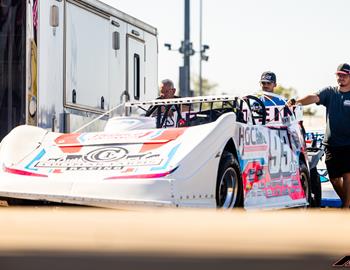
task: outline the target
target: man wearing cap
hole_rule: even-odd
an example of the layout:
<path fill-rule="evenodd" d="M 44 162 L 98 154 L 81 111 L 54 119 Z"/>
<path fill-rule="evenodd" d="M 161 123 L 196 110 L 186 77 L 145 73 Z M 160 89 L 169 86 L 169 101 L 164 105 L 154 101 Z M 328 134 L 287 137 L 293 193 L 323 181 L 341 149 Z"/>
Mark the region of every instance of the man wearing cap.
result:
<path fill-rule="evenodd" d="M 336 75 L 338 86 L 324 88 L 314 94 L 308 95 L 295 101 L 297 103 L 303 105 L 307 105 L 315 103 L 318 105 L 324 105 L 326 108 L 326 131 L 324 141 L 326 157 L 325 161 L 330 179 L 335 191 L 341 199 L 343 208 L 350 208 L 350 65 L 346 63 L 339 65 L 336 72 Z M 289 101 L 289 105 L 293 105 L 293 101 Z"/>
<path fill-rule="evenodd" d="M 283 106 L 286 104 L 286 100 L 282 97 L 278 95 L 274 94 L 274 88 L 277 86 L 276 81 L 276 74 L 270 71 L 266 71 L 262 73 L 260 81 L 261 89 L 261 90 L 265 92 L 263 96 L 259 98 L 263 101 L 265 106 Z"/>
<path fill-rule="evenodd" d="M 260 83 L 262 90 L 267 92 L 271 92 L 273 93 L 276 86 L 276 77 L 275 73 L 274 73 L 270 71 L 265 71 L 267 72 L 263 72 L 261 76 Z"/>

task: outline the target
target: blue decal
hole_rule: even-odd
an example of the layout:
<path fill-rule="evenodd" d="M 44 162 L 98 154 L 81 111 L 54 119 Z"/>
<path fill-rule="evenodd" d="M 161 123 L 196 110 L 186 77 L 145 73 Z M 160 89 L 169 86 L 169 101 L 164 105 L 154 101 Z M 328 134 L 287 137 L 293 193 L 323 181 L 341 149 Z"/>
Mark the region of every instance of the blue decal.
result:
<path fill-rule="evenodd" d="M 26 169 L 34 171 L 35 171 L 39 170 L 35 168 L 30 168 L 34 162 L 39 161 L 45 154 L 46 152 L 43 148 L 40 153 L 39 151 L 39 153 L 29 164 L 25 166 Z"/>
<path fill-rule="evenodd" d="M 264 166 L 265 165 L 265 161 L 264 158 L 260 158 L 256 159 L 252 158 L 253 159 L 241 159 L 240 161 L 241 171 L 243 172 L 245 169 L 247 164 L 253 162 L 259 162 L 261 166 Z"/>
<path fill-rule="evenodd" d="M 78 141 L 81 143 L 82 143 L 86 140 L 85 137 L 88 133 L 83 133 L 78 137 Z"/>
<path fill-rule="evenodd" d="M 163 130 L 160 130 L 154 134 L 150 136 L 150 139 L 152 139 L 162 134 L 160 133 L 163 133 Z"/>
<path fill-rule="evenodd" d="M 165 169 L 168 165 L 169 164 L 171 159 L 172 159 L 180 145 L 179 143 L 178 145 L 177 145 L 172 149 L 171 150 L 168 155 L 168 159 L 167 161 L 163 166 L 159 167 L 155 167 L 151 168 L 151 171 L 160 170 Z"/>

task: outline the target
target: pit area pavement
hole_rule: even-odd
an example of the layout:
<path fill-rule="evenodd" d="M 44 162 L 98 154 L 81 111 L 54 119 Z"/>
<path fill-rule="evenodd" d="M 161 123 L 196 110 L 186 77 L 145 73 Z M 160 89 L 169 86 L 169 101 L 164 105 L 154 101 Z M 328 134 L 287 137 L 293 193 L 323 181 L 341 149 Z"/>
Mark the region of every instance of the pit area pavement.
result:
<path fill-rule="evenodd" d="M 226 211 L 195 209 L 143 209 L 133 208 L 126 210 L 114 210 L 90 208 L 77 208 L 51 207 L 41 208 L 26 207 L 22 208 L 0 208 L 0 270 L 15 269 L 37 270 L 44 269 L 73 269 L 77 270 L 102 269 L 264 269 L 334 269 L 331 265 L 345 255 L 350 255 L 350 211 L 338 210 L 306 210 L 302 209 L 279 211 Z"/>

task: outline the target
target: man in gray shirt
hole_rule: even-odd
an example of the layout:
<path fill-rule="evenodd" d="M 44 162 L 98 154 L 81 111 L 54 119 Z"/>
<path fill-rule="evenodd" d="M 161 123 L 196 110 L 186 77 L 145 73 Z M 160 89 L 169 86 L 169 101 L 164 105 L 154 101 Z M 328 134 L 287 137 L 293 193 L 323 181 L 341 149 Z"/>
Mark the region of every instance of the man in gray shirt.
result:
<path fill-rule="evenodd" d="M 296 103 L 307 105 L 315 103 L 318 105 L 324 105 L 326 108 L 326 130 L 324 142 L 326 155 L 326 159 L 325 160 L 330 180 L 335 190 L 342 201 L 343 208 L 350 208 L 350 65 L 345 63 L 338 66 L 336 73 L 336 75 L 338 86 L 334 87 L 327 87 L 319 91 L 315 94 L 308 95 L 297 100 Z"/>

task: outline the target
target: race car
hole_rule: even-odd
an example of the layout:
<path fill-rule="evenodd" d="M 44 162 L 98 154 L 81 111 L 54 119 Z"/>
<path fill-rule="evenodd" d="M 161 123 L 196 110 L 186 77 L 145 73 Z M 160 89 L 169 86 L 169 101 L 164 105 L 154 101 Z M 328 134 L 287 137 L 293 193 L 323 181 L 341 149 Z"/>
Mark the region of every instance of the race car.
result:
<path fill-rule="evenodd" d="M 67 134 L 56 133 L 32 126 L 20 126 L 11 131 L 0 144 L 0 194 L 3 204 L 13 204 L 27 202 L 48 202 L 118 208 L 133 205 L 226 208 L 243 207 L 247 209 L 304 207 L 318 204 L 316 199 L 320 196 L 313 188 L 315 179 L 311 178 L 303 132 L 300 123 L 302 108 L 294 107 L 292 111 L 286 106 L 280 105 L 265 107 L 260 94 L 241 97 L 221 96 L 169 99 L 126 103 L 122 111 L 126 115 L 111 117 L 102 132 L 78 132 Z"/>

